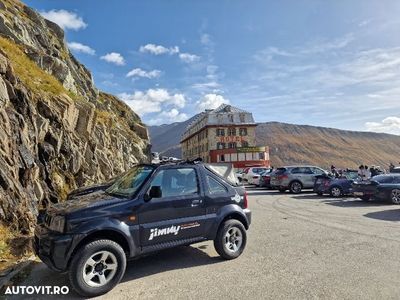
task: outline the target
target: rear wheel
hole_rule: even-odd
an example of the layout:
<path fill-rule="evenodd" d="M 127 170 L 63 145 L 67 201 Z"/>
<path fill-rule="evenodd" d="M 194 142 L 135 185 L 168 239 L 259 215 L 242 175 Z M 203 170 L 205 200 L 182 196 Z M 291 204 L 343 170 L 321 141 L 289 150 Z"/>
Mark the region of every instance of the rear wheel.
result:
<path fill-rule="evenodd" d="M 228 220 L 221 224 L 216 237 L 214 241 L 214 246 L 218 254 L 223 258 L 228 260 L 236 258 L 241 255 L 246 245 L 247 237 L 246 230 L 243 224 L 237 220 L 232 219 Z"/>
<path fill-rule="evenodd" d="M 302 184 L 299 182 L 297 181 L 295 181 L 291 183 L 289 187 L 290 192 L 296 194 L 300 193 L 302 189 Z"/>
<path fill-rule="evenodd" d="M 339 187 L 335 187 L 337 186 L 333 187 L 330 190 L 330 195 L 333 197 L 339 197 L 343 195 L 343 192 L 341 188 Z"/>
<path fill-rule="evenodd" d="M 391 196 L 391 202 L 394 204 L 399 205 L 400 203 L 400 189 L 394 189 L 393 191 L 392 189 Z"/>
<path fill-rule="evenodd" d="M 72 287 L 81 295 L 87 297 L 95 297 L 106 293 L 116 286 L 120 281 L 124 274 L 126 266 L 126 255 L 120 245 L 113 241 L 109 240 L 96 240 L 82 247 L 74 256 L 71 263 L 71 267 L 69 271 L 69 277 Z"/>
<path fill-rule="evenodd" d="M 324 193 L 320 192 L 315 193 L 319 196 L 323 196 L 323 194 Z"/>
<path fill-rule="evenodd" d="M 365 202 L 367 202 L 371 200 L 371 197 L 369 196 L 362 196 L 359 198 Z"/>

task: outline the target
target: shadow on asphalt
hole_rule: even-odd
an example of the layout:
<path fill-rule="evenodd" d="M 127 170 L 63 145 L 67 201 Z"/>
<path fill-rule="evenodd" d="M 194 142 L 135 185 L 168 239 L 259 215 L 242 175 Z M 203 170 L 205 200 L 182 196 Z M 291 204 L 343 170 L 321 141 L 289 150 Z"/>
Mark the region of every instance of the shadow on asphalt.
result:
<path fill-rule="evenodd" d="M 364 215 L 365 217 L 375 219 L 387 221 L 400 221 L 400 209 L 397 209 L 393 210 L 387 210 L 375 212 L 368 213 Z"/>
<path fill-rule="evenodd" d="M 189 268 L 224 262 L 219 256 L 211 257 L 200 249 L 205 249 L 213 246 L 206 245 L 202 245 L 199 247 L 185 246 L 166 250 L 135 260 L 129 261 L 127 267 L 126 272 L 121 282 L 125 282 L 159 273 L 161 273 L 172 270 Z"/>
<path fill-rule="evenodd" d="M 342 207 L 375 207 L 386 206 L 389 204 L 388 203 L 381 201 L 370 201 L 366 202 L 356 198 L 347 198 L 341 199 L 333 198 L 335 199 L 323 201 L 325 204 Z"/>
<path fill-rule="evenodd" d="M 213 246 L 207 245 L 202 245 L 197 247 L 187 246 L 183 246 L 166 250 L 128 262 L 125 274 L 121 282 L 126 282 L 155 274 L 173 270 L 218 263 L 225 261 L 218 256 L 211 257 L 201 250 Z M 49 269 L 42 263 L 38 263 L 35 267 L 36 270 L 30 275 L 38 278 L 31 278 L 20 284 L 25 285 L 38 285 L 69 286 L 69 291 L 68 295 L 40 295 L 40 297 L 37 295 L 17 295 L 6 298 L 9 299 L 21 300 L 34 299 L 84 299 L 75 292 L 70 285 L 68 275 L 55 272 Z M 115 288 L 118 289 L 118 284 Z"/>

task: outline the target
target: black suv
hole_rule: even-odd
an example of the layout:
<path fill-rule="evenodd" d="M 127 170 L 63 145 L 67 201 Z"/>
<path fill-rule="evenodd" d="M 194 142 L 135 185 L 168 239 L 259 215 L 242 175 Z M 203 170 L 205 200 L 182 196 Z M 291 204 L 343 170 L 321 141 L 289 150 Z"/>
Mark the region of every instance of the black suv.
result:
<path fill-rule="evenodd" d="M 182 245 L 187 245 L 207 240 L 214 240 L 214 246 L 219 255 L 225 259 L 234 259 L 242 253 L 246 244 L 246 230 L 250 227 L 251 213 L 247 206 L 246 190 L 232 181 L 230 176 L 222 176 L 210 165 L 193 162 L 184 163 L 160 165 L 139 164 L 120 177 L 109 187 L 102 189 L 96 189 L 91 193 L 77 193 L 64 202 L 52 206 L 39 218 L 35 233 L 35 251 L 42 261 L 55 271 L 63 272 L 68 271 L 71 284 L 78 293 L 84 296 L 96 296 L 108 292 L 120 281 L 124 274 L 127 260 L 156 251 Z"/>

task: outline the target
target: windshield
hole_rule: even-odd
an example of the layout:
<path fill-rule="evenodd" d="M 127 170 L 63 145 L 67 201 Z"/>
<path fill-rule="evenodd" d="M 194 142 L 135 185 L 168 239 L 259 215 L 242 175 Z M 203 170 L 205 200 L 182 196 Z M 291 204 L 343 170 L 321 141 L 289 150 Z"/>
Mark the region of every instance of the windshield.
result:
<path fill-rule="evenodd" d="M 139 189 L 145 181 L 153 171 L 154 167 L 150 166 L 146 166 L 140 165 L 142 166 L 137 166 L 133 168 L 123 175 L 116 180 L 115 183 L 106 190 L 106 193 L 117 196 L 122 197 L 132 197 Z"/>

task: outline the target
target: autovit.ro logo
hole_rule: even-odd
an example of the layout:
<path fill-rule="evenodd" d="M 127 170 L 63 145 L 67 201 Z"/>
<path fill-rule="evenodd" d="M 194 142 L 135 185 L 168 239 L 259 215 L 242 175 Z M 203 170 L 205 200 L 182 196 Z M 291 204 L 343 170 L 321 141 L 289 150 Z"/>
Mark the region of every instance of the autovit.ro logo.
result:
<path fill-rule="evenodd" d="M 69 287 L 67 286 L 8 286 L 5 290 L 5 295 L 59 295 L 67 295 L 69 292 Z"/>

